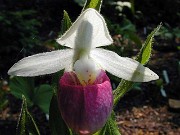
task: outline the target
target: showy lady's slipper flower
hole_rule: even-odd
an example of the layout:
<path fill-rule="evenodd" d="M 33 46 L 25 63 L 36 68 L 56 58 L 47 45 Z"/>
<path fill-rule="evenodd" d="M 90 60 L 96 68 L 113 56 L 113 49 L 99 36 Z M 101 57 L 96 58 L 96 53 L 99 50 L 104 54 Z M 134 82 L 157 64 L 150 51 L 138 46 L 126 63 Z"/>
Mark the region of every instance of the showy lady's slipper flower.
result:
<path fill-rule="evenodd" d="M 54 73 L 60 70 L 65 69 L 65 73 L 60 80 L 60 88 L 58 95 L 59 107 L 63 118 L 68 126 L 76 132 L 80 134 L 91 134 L 95 132 L 103 126 L 111 112 L 112 107 L 113 103 L 112 88 L 111 89 L 110 81 L 105 72 L 105 70 L 118 77 L 127 80 L 137 82 L 145 82 L 153 80 L 158 79 L 158 75 L 157 75 L 152 71 L 149 68 L 145 67 L 133 59 L 120 57 L 114 52 L 103 49 L 96 47 L 104 46 L 112 44 L 113 41 L 109 33 L 104 19 L 96 10 L 89 8 L 82 13 L 70 28 L 61 38 L 57 39 L 57 42 L 62 45 L 69 47 L 70 49 L 59 50 L 45 53 L 38 54 L 24 58 L 12 66 L 8 73 L 11 75 L 22 76 L 35 76 Z"/>

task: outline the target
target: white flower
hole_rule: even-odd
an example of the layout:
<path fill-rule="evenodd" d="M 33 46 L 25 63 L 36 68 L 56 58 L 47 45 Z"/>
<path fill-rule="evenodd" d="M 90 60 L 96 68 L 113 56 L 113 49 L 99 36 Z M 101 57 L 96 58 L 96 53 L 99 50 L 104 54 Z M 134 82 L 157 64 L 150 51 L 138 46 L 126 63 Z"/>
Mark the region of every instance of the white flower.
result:
<path fill-rule="evenodd" d="M 57 42 L 62 45 L 69 47 L 70 49 L 59 50 L 50 52 L 42 53 L 31 56 L 24 58 L 12 66 L 8 72 L 9 75 L 24 76 L 35 76 L 54 73 L 60 70 L 65 69 L 66 71 L 71 70 L 77 70 L 77 74 L 82 71 L 77 69 L 87 69 L 86 63 L 92 63 L 89 68 L 93 67 L 93 70 L 90 72 L 96 72 L 100 68 L 101 68 L 120 78 L 131 81 L 138 82 L 145 82 L 158 79 L 158 75 L 149 69 L 133 59 L 120 57 L 114 52 L 103 49 L 96 47 L 104 46 L 112 44 L 113 40 L 109 34 L 104 18 L 95 10 L 90 8 L 83 12 L 73 24 L 70 28 L 61 38 L 57 39 Z M 82 63 L 83 64 L 77 64 L 75 63 Z M 94 68 L 94 64 L 97 68 Z M 88 62 L 83 62 L 85 60 Z"/>

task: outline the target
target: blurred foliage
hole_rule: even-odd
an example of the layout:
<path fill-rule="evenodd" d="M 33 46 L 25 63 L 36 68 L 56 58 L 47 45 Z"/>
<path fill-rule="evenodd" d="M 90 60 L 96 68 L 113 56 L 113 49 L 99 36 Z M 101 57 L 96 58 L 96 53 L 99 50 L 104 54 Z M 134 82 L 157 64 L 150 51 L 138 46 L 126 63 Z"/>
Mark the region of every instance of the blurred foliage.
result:
<path fill-rule="evenodd" d="M 37 27 L 41 26 L 41 24 L 38 20 L 33 18 L 36 12 L 33 10 L 24 10 L 22 11 L 18 11 L 14 12 L 8 11 L 1 11 L 0 14 L 0 26 L 1 30 L 0 33 L 0 40 L 3 45 L 3 46 L 0 47 L 0 51 L 3 52 L 10 52 L 13 50 L 19 50 L 23 48 L 23 47 L 28 50 L 32 48 L 39 43 L 39 39 Z"/>
<path fill-rule="evenodd" d="M 10 91 L 14 96 L 18 98 L 22 98 L 22 95 L 24 95 L 27 101 L 28 106 L 30 107 L 34 105 L 35 105 L 39 106 L 44 113 L 48 113 L 49 111 L 50 102 L 53 94 L 53 89 L 50 85 L 46 84 L 43 84 L 37 87 L 35 87 L 35 80 L 34 78 L 16 77 L 12 77 L 10 81 Z"/>
<path fill-rule="evenodd" d="M 161 39 L 168 40 L 172 40 L 178 38 L 180 38 L 180 28 L 178 27 L 173 28 L 171 27 L 167 24 L 165 24 L 157 34 Z"/>
<path fill-rule="evenodd" d="M 142 19 L 138 21 L 138 25 L 142 25 L 146 26 L 150 24 L 156 24 L 160 22 L 167 23 L 174 27 L 178 26 L 180 21 L 180 11 L 179 9 L 180 5 L 180 1 L 178 0 L 144 0 L 146 1 L 139 0 L 135 0 L 135 9 L 142 12 L 143 13 L 143 17 Z"/>
<path fill-rule="evenodd" d="M 9 93 L 9 90 L 7 82 L 4 80 L 0 80 L 0 111 L 4 109 L 8 104 L 7 94 Z"/>
<path fill-rule="evenodd" d="M 109 20 L 107 20 L 107 25 L 110 27 L 107 27 L 111 30 L 110 31 L 114 36 L 115 44 L 119 46 L 128 45 L 130 45 L 132 49 L 132 42 L 136 44 L 138 48 L 140 48 L 142 44 L 140 38 L 136 33 L 136 29 L 134 24 L 129 20 L 127 19 L 123 19 L 123 20 L 120 24 L 114 23 Z"/>
<path fill-rule="evenodd" d="M 87 0 L 73 0 L 81 6 L 83 6 L 86 1 Z"/>

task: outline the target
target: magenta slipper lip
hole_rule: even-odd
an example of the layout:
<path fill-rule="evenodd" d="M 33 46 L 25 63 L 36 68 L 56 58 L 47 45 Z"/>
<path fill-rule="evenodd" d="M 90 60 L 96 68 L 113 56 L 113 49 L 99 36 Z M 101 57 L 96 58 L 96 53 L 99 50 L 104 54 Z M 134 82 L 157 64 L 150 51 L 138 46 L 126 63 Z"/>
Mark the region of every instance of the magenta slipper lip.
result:
<path fill-rule="evenodd" d="M 77 133 L 84 135 L 88 135 L 94 133 L 104 126 L 106 122 L 108 117 L 110 116 L 113 104 L 113 100 L 112 89 L 110 81 L 108 77 L 104 71 L 102 70 L 93 85 L 81 86 L 76 76 L 73 72 L 65 72 L 64 74 L 61 78 L 59 84 L 60 84 L 60 88 L 58 92 L 58 99 L 59 107 L 62 117 L 66 123 L 71 129 Z"/>

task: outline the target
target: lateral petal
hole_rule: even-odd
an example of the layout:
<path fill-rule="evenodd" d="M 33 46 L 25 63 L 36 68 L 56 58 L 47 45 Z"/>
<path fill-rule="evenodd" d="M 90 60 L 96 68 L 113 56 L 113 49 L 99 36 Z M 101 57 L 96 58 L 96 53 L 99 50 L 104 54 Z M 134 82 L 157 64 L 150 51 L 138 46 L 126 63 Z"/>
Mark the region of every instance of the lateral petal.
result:
<path fill-rule="evenodd" d="M 73 24 L 70 28 L 61 38 L 57 39 L 57 42 L 62 45 L 72 48 L 94 48 L 100 46 L 105 46 L 111 44 L 112 44 L 113 40 L 109 34 L 104 18 L 94 9 L 90 8 L 83 12 Z"/>
<path fill-rule="evenodd" d="M 56 72 L 65 68 L 70 67 L 70 65 L 72 65 L 73 54 L 73 50 L 71 49 L 66 49 L 62 50 L 54 51 L 50 52 L 42 53 L 26 57 L 16 63 L 9 69 L 8 73 L 9 75 L 24 76 L 35 76 L 49 74 Z"/>
<path fill-rule="evenodd" d="M 143 65 L 136 61 L 132 59 L 124 57 L 121 57 L 117 54 L 111 51 L 106 50 L 104 49 L 96 48 L 91 51 L 90 56 L 106 70 L 112 74 L 120 78 L 124 78 L 123 79 L 135 82 L 147 82 L 153 80 L 155 80 L 159 78 L 159 76 L 148 68 L 143 66 Z"/>

